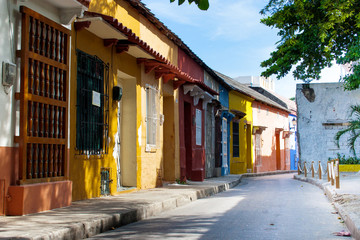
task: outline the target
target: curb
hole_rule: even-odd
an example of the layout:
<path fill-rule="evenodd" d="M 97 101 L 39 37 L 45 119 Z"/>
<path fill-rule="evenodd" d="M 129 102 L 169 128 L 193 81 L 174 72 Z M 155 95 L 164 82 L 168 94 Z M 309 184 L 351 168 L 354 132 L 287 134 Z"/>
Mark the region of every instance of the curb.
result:
<path fill-rule="evenodd" d="M 329 187 L 329 183 L 321 183 L 315 180 L 316 179 L 301 177 L 297 175 L 294 175 L 294 179 L 312 184 L 318 187 L 323 190 L 328 199 L 333 205 L 336 210 L 342 219 L 343 219 L 346 226 L 350 232 L 352 238 L 360 240 L 360 231 L 358 227 L 355 224 L 349 213 L 341 206 L 337 203 L 336 204 L 335 199 L 338 195 L 334 190 Z"/>
<path fill-rule="evenodd" d="M 255 173 L 250 173 L 242 174 L 242 176 L 247 177 L 255 177 L 266 176 L 273 175 L 284 174 L 293 173 L 297 173 L 297 170 L 280 170 L 276 171 L 269 172 Z"/>
<path fill-rule="evenodd" d="M 81 239 L 88 238 L 107 231 L 154 216 L 166 211 L 182 206 L 186 205 L 196 200 L 212 196 L 218 193 L 226 191 L 238 185 L 244 177 L 255 177 L 280 174 L 293 173 L 297 171 L 274 171 L 276 172 L 256 173 L 249 173 L 238 175 L 238 179 L 224 183 L 220 183 L 216 186 L 213 186 L 202 189 L 190 190 L 189 192 L 181 194 L 156 202 L 140 205 L 135 208 L 120 212 L 116 212 L 104 216 L 100 216 L 87 219 L 87 220 L 66 226 L 59 227 L 57 230 L 53 230 L 36 236 L 20 237 L 15 237 L 11 239 L 30 239 L 34 240 L 63 239 Z"/>

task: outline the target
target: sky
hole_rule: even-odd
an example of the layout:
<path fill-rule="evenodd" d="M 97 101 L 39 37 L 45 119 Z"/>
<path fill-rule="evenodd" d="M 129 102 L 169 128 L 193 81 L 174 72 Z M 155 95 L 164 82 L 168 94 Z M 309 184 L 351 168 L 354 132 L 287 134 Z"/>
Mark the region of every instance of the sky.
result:
<path fill-rule="evenodd" d="M 142 0 L 155 16 L 169 28 L 173 32 L 200 58 L 211 68 L 233 78 L 240 76 L 259 76 L 264 69 L 260 67 L 260 63 L 270 57 L 270 53 L 276 49 L 276 42 L 280 40 L 277 34 L 277 29 L 270 28 L 260 23 L 260 20 L 263 16 L 259 14 L 260 10 L 267 4 L 268 0 L 209 0 L 210 4 L 210 8 L 206 11 L 199 10 L 195 4 L 189 5 L 187 1 L 182 5 L 178 7 L 177 0 L 173 3 L 168 0 Z M 290 72 L 286 77 L 275 81 L 275 91 L 279 94 L 288 98 L 295 97 L 296 83 L 302 83 L 302 81 L 295 81 Z M 320 82 L 338 82 L 341 72 L 340 67 L 336 65 L 332 68 L 323 70 Z M 275 75 L 271 78 L 275 79 Z"/>

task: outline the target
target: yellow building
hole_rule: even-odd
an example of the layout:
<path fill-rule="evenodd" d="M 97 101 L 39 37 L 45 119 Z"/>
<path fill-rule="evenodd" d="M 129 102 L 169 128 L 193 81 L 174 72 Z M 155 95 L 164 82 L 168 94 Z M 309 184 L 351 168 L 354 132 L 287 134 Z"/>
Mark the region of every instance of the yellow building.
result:
<path fill-rule="evenodd" d="M 254 95 L 256 96 L 260 95 L 255 91 L 244 85 L 221 73 L 216 73 L 232 88 L 229 92 L 229 110 L 234 116 L 230 124 L 230 132 L 229 130 L 230 140 L 229 142 L 230 146 L 230 174 L 240 174 L 248 172 L 253 172 L 253 153 L 252 149 L 253 145 L 252 140 L 253 118 L 252 103 L 255 99 Z"/>
<path fill-rule="evenodd" d="M 229 91 L 229 109 L 235 116 L 232 121 L 230 125 L 230 174 L 239 174 L 248 172 L 252 172 L 253 165 L 252 146 L 252 103 L 254 99 L 247 96 L 243 94 L 236 90 Z"/>
<path fill-rule="evenodd" d="M 74 30 L 71 46 L 71 65 L 70 106 L 71 111 L 70 122 L 70 179 L 73 183 L 73 200 L 78 200 L 131 191 L 135 189 L 152 188 L 161 185 L 163 180 L 175 180 L 179 175 L 178 137 L 177 95 L 173 87 L 174 78 L 182 75 L 175 66 L 177 57 L 174 44 L 147 20 L 146 16 L 139 13 L 139 8 L 130 1 L 108 1 L 92 0 L 89 9 L 82 18 L 78 18 L 73 26 Z"/>

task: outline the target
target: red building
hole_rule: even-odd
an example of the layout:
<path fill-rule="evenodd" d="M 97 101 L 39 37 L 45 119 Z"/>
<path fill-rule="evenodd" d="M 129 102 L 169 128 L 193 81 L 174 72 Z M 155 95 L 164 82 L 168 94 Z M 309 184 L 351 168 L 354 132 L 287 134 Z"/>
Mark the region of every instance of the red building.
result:
<path fill-rule="evenodd" d="M 178 56 L 178 65 L 179 69 L 188 74 L 195 79 L 198 80 L 198 84 L 184 84 L 179 89 L 179 113 L 180 123 L 179 128 L 180 134 L 180 169 L 181 179 L 183 180 L 187 179 L 195 181 L 203 181 L 205 177 L 205 144 L 204 136 L 205 120 L 204 105 L 212 99 L 210 94 L 218 94 L 204 84 L 204 69 L 188 55 L 183 50 L 179 49 Z"/>

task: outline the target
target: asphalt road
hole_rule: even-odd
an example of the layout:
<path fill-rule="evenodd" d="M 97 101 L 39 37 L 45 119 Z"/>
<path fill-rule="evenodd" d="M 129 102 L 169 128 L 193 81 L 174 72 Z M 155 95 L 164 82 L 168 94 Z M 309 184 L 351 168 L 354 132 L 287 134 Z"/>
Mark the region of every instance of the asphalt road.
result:
<path fill-rule="evenodd" d="M 343 230 L 347 231 L 346 227 L 327 198 L 319 188 L 307 183 L 300 182 L 292 179 L 293 174 L 286 174 L 252 178 L 245 178 L 240 185 L 226 192 L 221 193 L 209 198 L 199 200 L 187 205 L 164 213 L 156 217 L 125 226 L 109 232 L 95 236 L 91 239 L 218 239 L 292 239 L 310 240 L 315 239 L 344 239 L 344 237 L 333 236 L 333 233 Z"/>

